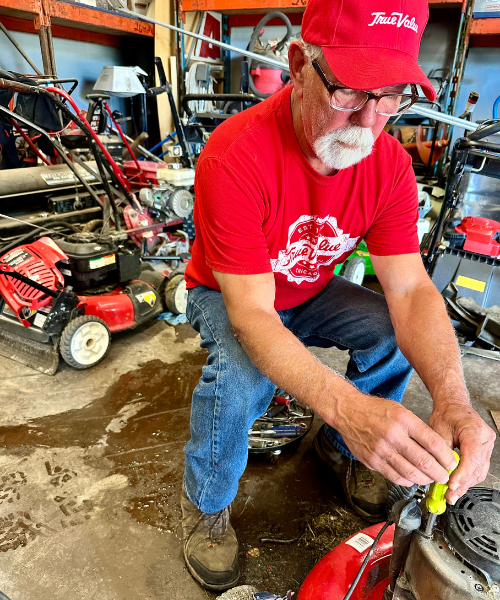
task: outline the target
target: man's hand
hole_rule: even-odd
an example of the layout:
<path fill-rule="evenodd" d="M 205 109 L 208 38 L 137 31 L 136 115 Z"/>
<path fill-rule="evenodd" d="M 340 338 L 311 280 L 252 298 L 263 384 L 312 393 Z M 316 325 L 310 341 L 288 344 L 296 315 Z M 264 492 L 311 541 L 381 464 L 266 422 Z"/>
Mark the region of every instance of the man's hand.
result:
<path fill-rule="evenodd" d="M 436 481 L 445 484 L 448 480 L 447 470 L 457 465 L 453 453 L 444 438 L 408 410 L 394 401 L 360 394 L 355 402 L 340 409 L 336 419 L 335 424 L 352 453 L 369 468 L 379 472 L 392 482 L 400 485 L 409 486 L 415 483 L 423 485 Z"/>
<path fill-rule="evenodd" d="M 481 418 L 469 404 L 459 403 L 451 403 L 447 404 L 438 404 L 429 418 L 429 426 L 441 436 L 450 447 L 459 447 L 461 458 L 459 468 L 450 476 L 449 488 L 445 498 L 451 504 L 455 504 L 456 500 L 460 497 L 472 486 L 483 481 L 487 476 L 492 452 L 496 436 L 494 432 Z"/>

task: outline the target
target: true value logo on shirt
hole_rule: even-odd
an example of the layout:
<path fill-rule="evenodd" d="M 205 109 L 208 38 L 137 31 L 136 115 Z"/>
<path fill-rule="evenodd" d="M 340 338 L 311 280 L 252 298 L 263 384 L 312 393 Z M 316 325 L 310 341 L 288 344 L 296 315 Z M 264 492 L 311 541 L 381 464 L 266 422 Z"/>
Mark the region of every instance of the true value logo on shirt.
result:
<path fill-rule="evenodd" d="M 374 17 L 372 22 L 367 26 L 384 25 L 388 25 L 395 26 L 398 28 L 403 27 L 411 29 L 416 32 L 418 32 L 418 25 L 415 21 L 414 17 L 410 18 L 408 14 L 404 15 L 403 13 L 395 12 L 391 13 L 388 17 L 385 12 L 374 12 L 370 14 Z"/>
<path fill-rule="evenodd" d="M 299 284 L 303 281 L 314 282 L 320 278 L 320 268 L 330 265 L 344 254 L 351 251 L 356 247 L 359 237 L 351 238 L 349 233 L 345 233 L 338 225 L 336 218 L 329 215 L 323 218 L 316 215 L 301 215 L 289 228 L 286 249 L 279 251 L 278 259 L 271 259 L 271 265 L 274 273 L 282 273 L 287 277 L 287 281 Z"/>

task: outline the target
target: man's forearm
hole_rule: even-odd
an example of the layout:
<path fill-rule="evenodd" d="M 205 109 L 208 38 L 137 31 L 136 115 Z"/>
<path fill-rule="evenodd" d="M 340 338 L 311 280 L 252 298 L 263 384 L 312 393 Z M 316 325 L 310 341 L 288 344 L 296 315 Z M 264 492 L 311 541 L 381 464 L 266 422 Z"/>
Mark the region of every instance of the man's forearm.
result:
<path fill-rule="evenodd" d="M 459 348 L 441 296 L 434 286 L 430 284 L 398 300 L 388 299 L 391 317 L 400 349 L 418 373 L 431 394 L 435 405 L 444 404 L 448 402 L 459 402 L 470 403 L 463 375 Z"/>
<path fill-rule="evenodd" d="M 257 368 L 272 381 L 315 410 L 330 424 L 335 423 L 339 403 L 349 402 L 361 394 L 356 388 L 342 377 L 336 374 L 320 363 L 292 333 L 285 328 L 278 317 L 259 309 L 247 312 L 243 323 L 233 322 L 236 334 L 243 348 Z"/>

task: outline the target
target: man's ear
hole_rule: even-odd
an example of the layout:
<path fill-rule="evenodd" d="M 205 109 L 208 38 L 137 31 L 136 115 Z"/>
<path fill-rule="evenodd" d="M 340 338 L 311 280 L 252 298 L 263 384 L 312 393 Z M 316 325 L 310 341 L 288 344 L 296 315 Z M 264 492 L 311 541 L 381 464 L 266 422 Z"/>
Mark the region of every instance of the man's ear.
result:
<path fill-rule="evenodd" d="M 290 73 L 295 93 L 298 98 L 302 98 L 305 76 L 304 70 L 306 65 L 306 59 L 302 44 L 299 40 L 294 40 L 290 45 L 288 54 Z"/>

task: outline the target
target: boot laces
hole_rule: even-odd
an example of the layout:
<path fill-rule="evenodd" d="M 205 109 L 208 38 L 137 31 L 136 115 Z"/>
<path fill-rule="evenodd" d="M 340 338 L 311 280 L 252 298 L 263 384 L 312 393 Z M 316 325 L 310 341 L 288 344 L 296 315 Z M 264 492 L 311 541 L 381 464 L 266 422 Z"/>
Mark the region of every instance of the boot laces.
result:
<path fill-rule="evenodd" d="M 222 542 L 226 534 L 229 524 L 230 512 L 230 507 L 227 507 L 215 514 L 209 514 L 201 513 L 199 521 L 201 525 L 207 527 L 210 540 L 214 545 Z"/>

